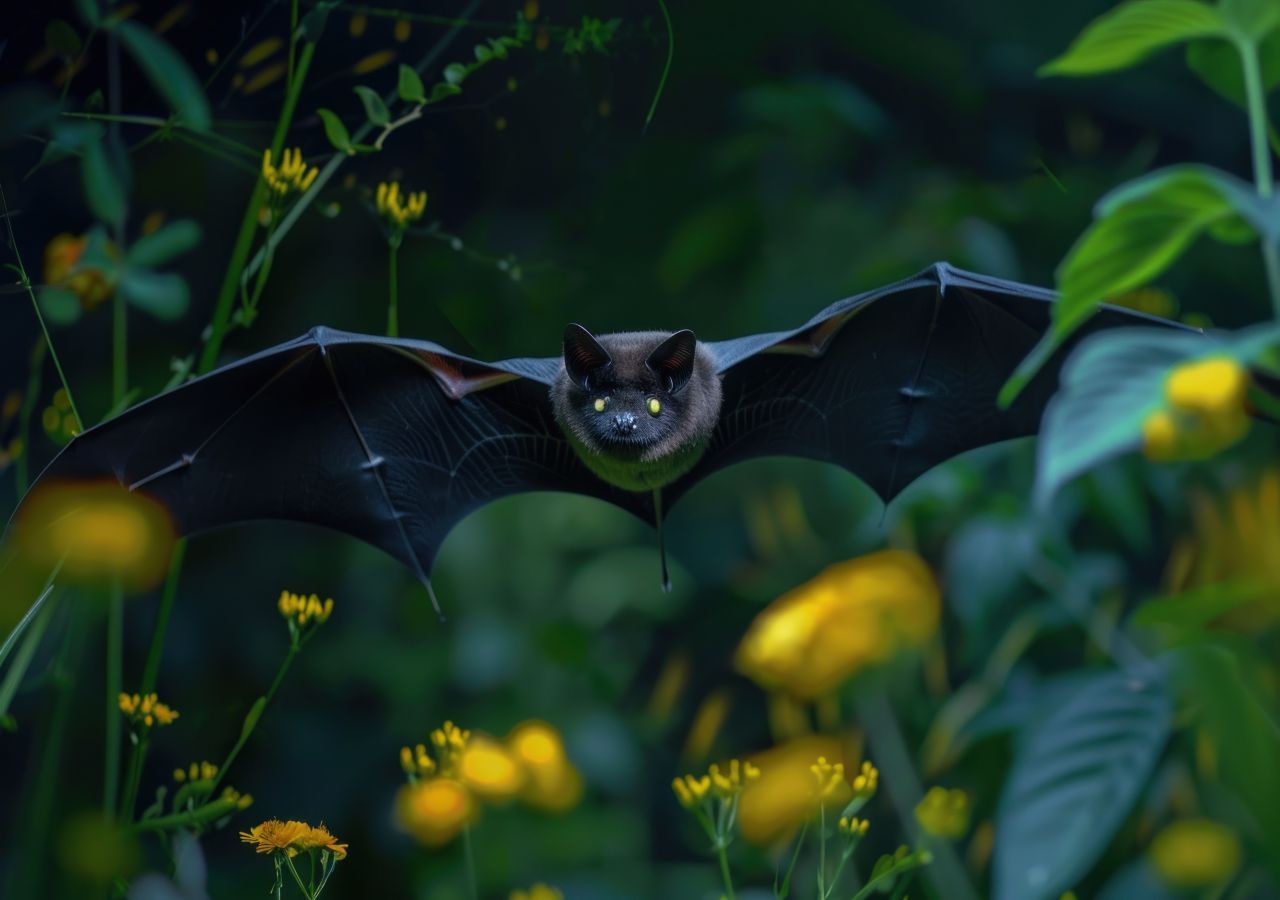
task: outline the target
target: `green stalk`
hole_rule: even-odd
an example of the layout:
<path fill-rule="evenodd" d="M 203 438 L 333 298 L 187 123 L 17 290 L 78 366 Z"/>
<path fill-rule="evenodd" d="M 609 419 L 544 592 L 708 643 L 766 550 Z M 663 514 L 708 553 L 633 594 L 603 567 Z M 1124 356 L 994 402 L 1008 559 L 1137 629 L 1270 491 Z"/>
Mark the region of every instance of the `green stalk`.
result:
<path fill-rule="evenodd" d="M 33 619 L 24 639 L 15 656 L 13 662 L 0 685 L 0 718 L 5 716 L 45 632 L 54 607 L 51 602 L 40 608 L 37 616 Z"/>
<path fill-rule="evenodd" d="M 141 694 L 149 694 L 155 690 L 161 658 L 163 642 L 176 594 L 183 559 L 186 547 L 186 539 L 182 538 L 175 542 L 168 572 L 162 594 L 146 662 L 139 690 Z"/>
<path fill-rule="evenodd" d="M 1268 125 L 1264 91 L 1261 76 L 1257 45 L 1252 39 L 1237 39 L 1236 46 L 1241 58 L 1245 86 L 1250 127 L 1253 167 L 1256 190 L 1261 198 L 1270 198 L 1273 193 L 1273 180 L 1270 151 L 1268 143 Z M 1280 320 L 1280 253 L 1276 241 L 1263 234 L 1260 239 L 1274 316 Z"/>
<path fill-rule="evenodd" d="M 149 748 L 149 738 L 145 733 L 136 738 L 129 760 L 124 789 L 120 807 L 119 820 L 124 824 L 132 823 L 146 755 Z"/>
<path fill-rule="evenodd" d="M 472 843 L 470 826 L 464 826 L 463 831 L 463 840 L 465 864 L 468 887 L 468 895 L 471 900 L 478 900 L 479 896 L 477 880 L 477 873 Z"/>
<path fill-rule="evenodd" d="M 728 862 L 726 848 L 722 843 L 718 842 L 716 848 L 720 871 L 724 885 L 726 900 L 735 900 L 735 895 Z"/>
<path fill-rule="evenodd" d="M 120 753 L 121 715 L 118 706 L 118 699 L 122 685 L 123 653 L 123 587 L 117 578 L 111 586 L 108 601 L 106 640 L 105 716 L 106 732 L 104 754 L 104 779 L 103 812 L 108 819 L 115 809 L 118 797 Z"/>
<path fill-rule="evenodd" d="M 257 716 L 247 728 L 242 728 L 240 736 L 223 762 L 213 780 L 211 792 L 215 790 L 224 778 L 227 771 L 251 736 L 260 720 L 263 713 L 272 700 L 300 647 L 299 643 L 295 640 L 291 642 L 289 650 L 281 664 L 267 692 L 261 700 L 261 706 Z"/>
<path fill-rule="evenodd" d="M 30 433 L 30 422 L 38 397 L 42 381 L 42 367 L 48 345 L 38 338 L 31 352 L 27 385 L 24 393 L 18 421 L 18 439 L 20 443 L 20 451 L 15 461 L 15 484 L 18 500 L 22 499 L 26 491 L 29 479 Z"/>
<path fill-rule="evenodd" d="M 817 884 L 818 896 L 824 900 L 827 896 L 825 877 L 826 869 L 826 854 L 827 836 L 825 826 L 825 805 L 819 800 L 820 822 L 818 835 L 819 849 L 819 861 L 817 869 Z"/>
<path fill-rule="evenodd" d="M 238 293 L 257 227 L 257 215 L 266 195 L 266 183 L 258 176 L 241 222 L 241 225 L 228 267 L 219 291 L 211 324 L 210 336 L 202 351 L 196 373 L 205 375 L 216 363 L 223 339 L 229 325 L 232 308 Z M 272 158 L 279 158 L 315 48 L 315 42 L 309 41 L 304 45 L 298 60 L 295 76 L 290 83 L 271 144 Z"/>
<path fill-rule="evenodd" d="M 398 298 L 397 277 L 397 254 L 400 241 L 394 238 L 389 243 L 389 298 L 387 328 L 387 336 L 393 338 L 398 337 L 398 307 L 397 302 Z"/>

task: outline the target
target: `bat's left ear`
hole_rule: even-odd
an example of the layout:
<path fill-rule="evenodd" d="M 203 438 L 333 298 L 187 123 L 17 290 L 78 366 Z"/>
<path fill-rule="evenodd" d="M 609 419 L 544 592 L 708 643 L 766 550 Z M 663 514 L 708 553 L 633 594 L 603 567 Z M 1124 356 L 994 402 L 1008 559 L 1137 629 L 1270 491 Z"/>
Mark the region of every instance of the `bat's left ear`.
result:
<path fill-rule="evenodd" d="M 684 329 L 673 334 L 667 338 L 653 350 L 646 360 L 646 366 L 663 380 L 669 392 L 674 393 L 682 389 L 692 377 L 696 353 L 696 338 L 692 330 Z"/>

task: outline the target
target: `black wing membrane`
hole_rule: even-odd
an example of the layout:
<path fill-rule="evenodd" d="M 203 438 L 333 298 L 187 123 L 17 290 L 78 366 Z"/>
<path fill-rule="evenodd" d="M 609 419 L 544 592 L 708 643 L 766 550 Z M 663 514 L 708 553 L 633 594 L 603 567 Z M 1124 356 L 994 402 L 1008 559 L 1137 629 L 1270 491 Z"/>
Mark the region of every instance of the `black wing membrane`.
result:
<path fill-rule="evenodd" d="M 429 342 L 379 338 L 318 328 L 304 336 L 225 367 L 139 405 L 75 438 L 44 471 L 40 480 L 104 477 L 156 498 L 169 509 L 182 535 L 243 521 L 271 518 L 312 523 L 352 535 L 384 550 L 410 568 L 425 584 L 440 544 L 454 524 L 484 503 L 518 492 L 546 490 L 577 492 L 609 501 L 652 523 L 651 499 L 616 489 L 599 480 L 580 462 L 553 419 L 548 390 L 561 362 L 556 358 L 483 363 L 455 355 Z"/>
<path fill-rule="evenodd" d="M 1077 342 L 1096 330 L 1126 325 L 1180 325 L 1123 309 L 1105 306 L 1057 352 L 1006 411 L 995 403 L 1001 387 L 1049 326 L 1053 292 L 1010 281 L 969 273 L 941 262 L 904 281 L 837 302 L 794 331 L 756 335 L 710 345 L 723 376 L 723 408 L 709 448 L 695 469 L 663 493 L 671 504 L 700 479 L 735 462 L 759 456 L 796 456 L 837 463 L 859 477 L 887 502 L 927 470 L 956 455 L 979 446 L 1037 433 L 1044 409 L 1057 385 L 1060 366 Z"/>

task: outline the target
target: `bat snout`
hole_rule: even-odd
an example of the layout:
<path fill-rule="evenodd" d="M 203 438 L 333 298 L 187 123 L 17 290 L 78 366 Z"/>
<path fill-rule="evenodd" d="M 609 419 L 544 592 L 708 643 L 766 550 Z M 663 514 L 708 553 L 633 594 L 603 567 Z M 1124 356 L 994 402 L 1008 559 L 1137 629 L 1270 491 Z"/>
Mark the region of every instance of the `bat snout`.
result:
<path fill-rule="evenodd" d="M 622 412 L 615 415 L 612 420 L 613 429 L 617 435 L 628 436 L 634 433 L 638 427 L 637 417 L 632 412 Z"/>

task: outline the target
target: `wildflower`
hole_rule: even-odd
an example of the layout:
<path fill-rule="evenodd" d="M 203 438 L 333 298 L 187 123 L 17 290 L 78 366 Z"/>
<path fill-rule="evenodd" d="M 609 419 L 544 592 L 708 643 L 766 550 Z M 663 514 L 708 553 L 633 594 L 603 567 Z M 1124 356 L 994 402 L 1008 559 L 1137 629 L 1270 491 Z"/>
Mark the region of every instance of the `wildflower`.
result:
<path fill-rule="evenodd" d="M 411 34 L 411 23 L 408 19 L 400 18 L 395 23 L 393 29 L 393 35 L 395 40 L 400 43 L 406 42 L 409 38 Z"/>
<path fill-rule="evenodd" d="M 779 598 L 756 617 L 740 645 L 735 658 L 738 669 L 769 690 L 783 690 L 800 699 L 813 699 L 830 691 L 855 673 L 895 656 L 903 648 L 921 646 L 936 630 L 940 614 L 940 591 L 930 569 L 920 557 L 907 551 L 885 550 L 829 567 L 815 578 Z"/>
<path fill-rule="evenodd" d="M 1192 818 L 1173 822 L 1160 831 L 1152 841 L 1149 851 L 1152 864 L 1163 881 L 1176 888 L 1206 888 L 1227 882 L 1240 867 L 1242 853 L 1239 838 L 1233 831 L 1222 824 L 1205 819 Z"/>
<path fill-rule="evenodd" d="M 1211 357 L 1185 363 L 1175 368 L 1165 381 L 1165 404 L 1148 414 L 1142 425 L 1143 452 L 1151 460 L 1161 462 L 1207 459 L 1238 442 L 1249 430 L 1250 420 L 1245 403 L 1250 377 L 1246 369 L 1231 357 Z"/>
<path fill-rule="evenodd" d="M 526 775 L 516 758 L 501 744 L 487 737 L 476 737 L 467 741 L 458 761 L 457 769 L 460 780 L 483 799 L 491 801 L 506 801 L 517 795 L 524 786 Z"/>
<path fill-rule="evenodd" d="M 443 774 L 453 775 L 456 771 L 458 762 L 470 739 L 472 732 L 460 728 L 450 721 L 446 720 L 441 727 L 433 730 L 430 736 L 432 743 L 435 748 L 440 768 Z"/>
<path fill-rule="evenodd" d="M 851 839 L 865 836 L 869 828 L 869 820 L 854 817 L 843 816 L 838 819 L 837 828 L 839 833 Z"/>
<path fill-rule="evenodd" d="M 106 255 L 106 262 L 118 255 L 114 244 L 91 232 L 77 236 L 65 232 L 52 238 L 45 248 L 43 281 L 46 285 L 68 291 L 77 297 L 83 310 L 90 313 L 113 295 L 115 286 L 115 275 L 101 264 L 99 257 Z M 91 248 L 94 241 L 100 245 L 100 252 L 95 254 Z M 86 250 L 90 251 L 86 259 Z"/>
<path fill-rule="evenodd" d="M 104 886 L 116 878 L 130 878 L 141 866 L 143 857 L 136 835 L 99 812 L 86 812 L 71 814 L 58 829 L 57 856 L 64 872 L 72 874 L 76 878 Z"/>
<path fill-rule="evenodd" d="M 509 750 L 519 760 L 528 777 L 521 798 L 527 804 L 548 812 L 563 812 L 577 805 L 581 798 L 583 787 L 582 777 L 567 755 L 562 738 L 556 729 L 546 722 L 532 720 L 518 724 L 508 735 L 505 742 Z"/>
<path fill-rule="evenodd" d="M 878 787 L 879 773 L 872 763 L 864 760 L 857 775 L 851 781 L 851 786 L 855 795 L 860 798 L 867 799 L 874 795 Z"/>
<path fill-rule="evenodd" d="M 400 232 L 424 216 L 428 197 L 425 191 L 401 195 L 401 185 L 397 182 L 379 182 L 376 191 L 376 208 L 379 214 L 386 219 L 393 232 Z"/>
<path fill-rule="evenodd" d="M 224 805 L 228 806 L 235 810 L 242 811 L 246 809 L 253 804 L 254 798 L 249 794 L 243 794 L 230 787 L 225 787 L 220 797 L 220 802 Z"/>
<path fill-rule="evenodd" d="M 729 799 L 740 794 L 748 782 L 757 780 L 760 776 L 760 769 L 748 761 L 744 763 L 737 759 L 732 759 L 727 764 L 727 772 L 722 772 L 717 764 L 712 764 L 709 769 L 709 775 L 711 782 L 711 788 L 714 794 L 722 799 Z"/>
<path fill-rule="evenodd" d="M 180 716 L 179 712 L 160 702 L 156 693 L 152 693 L 145 695 L 121 693 L 118 696 L 118 708 L 131 723 L 146 729 L 154 727 L 171 725 Z"/>
<path fill-rule="evenodd" d="M 430 776 L 436 771 L 436 761 L 429 755 L 424 744 L 419 743 L 413 748 L 406 746 L 402 747 L 400 756 L 402 768 L 411 779 Z"/>
<path fill-rule="evenodd" d="M 450 778 L 436 777 L 403 787 L 397 796 L 396 813 L 399 825 L 421 843 L 430 847 L 442 846 L 452 840 L 473 821 L 477 813 L 477 808 L 471 793 L 463 784 Z"/>
<path fill-rule="evenodd" d="M 810 766 L 810 770 L 816 778 L 818 786 L 818 800 L 824 800 L 830 797 L 836 790 L 844 785 L 844 767 L 842 763 L 830 764 L 824 756 L 819 756 L 816 762 Z"/>
<path fill-rule="evenodd" d="M 43 410 L 41 422 L 46 434 L 54 443 L 62 445 L 67 443 L 78 434 L 79 430 L 69 397 L 65 389 L 59 388 L 54 394 L 50 405 Z"/>
<path fill-rule="evenodd" d="M 746 786 L 740 798 L 739 811 L 739 827 L 744 839 L 757 846 L 770 846 L 789 839 L 800 826 L 814 814 L 819 803 L 827 807 L 841 809 L 854 798 L 852 785 L 843 779 L 831 786 L 831 792 L 824 800 L 819 791 L 827 784 L 820 784 L 812 768 L 817 758 L 824 758 L 834 771 L 835 764 L 847 769 L 849 764 L 832 761 L 854 759 L 855 750 L 838 738 L 809 735 L 781 744 L 751 757 L 752 764 L 760 769 L 761 775 Z"/>
<path fill-rule="evenodd" d="M 967 793 L 961 790 L 934 786 L 928 791 L 915 808 L 915 818 L 926 833 L 951 840 L 959 839 L 968 831 L 970 817 L 970 801 Z"/>
<path fill-rule="evenodd" d="M 309 826 L 294 840 L 293 845 L 299 852 L 306 852 L 314 850 L 326 850 L 333 854 L 336 859 L 341 860 L 347 857 L 348 844 L 338 842 L 336 837 L 322 824 L 315 826 Z"/>
<path fill-rule="evenodd" d="M 687 809 L 693 809 L 701 804 L 707 797 L 711 788 L 711 779 L 709 775 L 698 776 L 686 775 L 673 780 L 672 787 L 681 806 Z"/>
<path fill-rule="evenodd" d="M 165 508 L 141 492 L 131 492 L 114 481 L 95 482 L 62 481 L 39 485 L 24 503 L 14 527 L 24 557 L 48 570 L 65 558 L 62 574 L 84 581 L 97 581 L 116 577 L 135 590 L 157 585 L 166 572 L 169 550 L 174 539 L 172 519 Z"/>
<path fill-rule="evenodd" d="M 173 775 L 174 781 L 178 783 L 204 781 L 209 781 L 216 777 L 219 770 L 218 766 L 207 761 L 198 762 L 192 762 L 187 769 L 175 769 Z"/>
<path fill-rule="evenodd" d="M 395 61 L 397 55 L 395 51 L 390 49 L 384 49 L 365 56 L 356 62 L 352 68 L 352 72 L 357 75 L 367 74 L 382 68 Z"/>
<path fill-rule="evenodd" d="M 303 159 L 300 148 L 286 149 L 282 152 L 279 166 L 273 165 L 271 148 L 264 151 L 261 173 L 271 193 L 272 199 L 277 202 L 281 201 L 291 193 L 302 193 L 309 189 L 318 176 L 318 167 L 308 167 Z"/>
<path fill-rule="evenodd" d="M 509 900 L 564 900 L 564 895 L 560 890 L 542 883 L 536 883 L 526 890 L 517 889 L 510 893 Z"/>
<path fill-rule="evenodd" d="M 279 613 L 291 624 L 301 630 L 313 625 L 317 626 L 326 622 L 330 616 L 335 602 L 330 598 L 323 601 L 315 594 L 308 596 L 292 593 L 286 590 L 281 592 L 278 602 Z"/>

